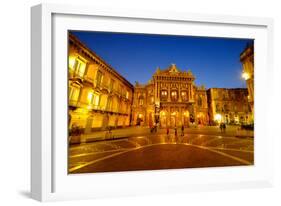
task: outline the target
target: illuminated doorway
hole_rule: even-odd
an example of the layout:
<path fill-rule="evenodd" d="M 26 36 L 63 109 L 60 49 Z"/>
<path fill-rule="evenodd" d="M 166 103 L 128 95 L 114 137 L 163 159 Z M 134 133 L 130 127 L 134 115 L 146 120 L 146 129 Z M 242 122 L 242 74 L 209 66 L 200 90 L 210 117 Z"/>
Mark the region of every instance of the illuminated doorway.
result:
<path fill-rule="evenodd" d="M 161 111 L 160 114 L 160 126 L 163 128 L 168 126 L 167 123 L 167 112 L 165 111 Z"/>
<path fill-rule="evenodd" d="M 185 127 L 189 127 L 189 122 L 190 118 L 189 115 L 189 111 L 186 110 L 183 114 L 183 123 Z"/>

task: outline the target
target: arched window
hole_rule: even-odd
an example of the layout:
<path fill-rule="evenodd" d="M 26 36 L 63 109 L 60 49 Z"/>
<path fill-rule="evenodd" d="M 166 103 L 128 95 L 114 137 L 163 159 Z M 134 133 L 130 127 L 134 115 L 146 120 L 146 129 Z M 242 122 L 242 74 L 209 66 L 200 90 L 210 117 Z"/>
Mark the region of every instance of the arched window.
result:
<path fill-rule="evenodd" d="M 182 91 L 181 93 L 182 101 L 187 101 L 187 92 L 186 91 Z"/>
<path fill-rule="evenodd" d="M 226 103 L 224 106 L 224 111 L 227 111 L 225 112 L 229 111 L 228 106 Z"/>
<path fill-rule="evenodd" d="M 154 104 L 154 96 L 150 96 L 150 104 Z"/>
<path fill-rule="evenodd" d="M 140 106 L 142 106 L 144 103 L 144 97 L 142 95 L 140 96 L 138 101 Z"/>
<path fill-rule="evenodd" d="M 220 105 L 218 104 L 216 104 L 216 111 L 219 112 L 220 110 Z"/>
<path fill-rule="evenodd" d="M 171 100 L 173 101 L 177 101 L 178 99 L 178 92 L 176 91 L 171 91 Z"/>
<path fill-rule="evenodd" d="M 167 90 L 161 90 L 161 99 L 162 101 L 166 101 L 168 97 L 168 93 Z"/>

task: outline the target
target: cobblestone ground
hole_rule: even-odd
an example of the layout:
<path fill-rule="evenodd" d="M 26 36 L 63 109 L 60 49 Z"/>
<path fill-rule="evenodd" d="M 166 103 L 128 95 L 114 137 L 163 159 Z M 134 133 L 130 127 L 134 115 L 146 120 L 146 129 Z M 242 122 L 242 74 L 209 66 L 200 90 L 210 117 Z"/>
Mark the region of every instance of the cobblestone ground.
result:
<path fill-rule="evenodd" d="M 173 134 L 168 135 L 160 134 L 139 135 L 135 137 L 131 137 L 113 140 L 100 141 L 69 146 L 69 173 L 82 173 L 103 172 L 122 171 L 145 170 L 166 169 L 189 168 L 208 167 L 227 166 L 250 165 L 254 165 L 254 147 L 253 138 L 229 136 L 225 135 L 191 134 L 187 134 L 177 137 Z"/>

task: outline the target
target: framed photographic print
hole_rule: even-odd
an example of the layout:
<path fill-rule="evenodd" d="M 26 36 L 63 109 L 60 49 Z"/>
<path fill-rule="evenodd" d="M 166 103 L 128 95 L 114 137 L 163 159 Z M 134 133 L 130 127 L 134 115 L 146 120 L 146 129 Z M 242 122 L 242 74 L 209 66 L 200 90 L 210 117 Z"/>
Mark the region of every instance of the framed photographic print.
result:
<path fill-rule="evenodd" d="M 31 155 L 32 167 L 31 196 L 40 201 L 105 197 L 139 194 L 217 190 L 240 188 L 272 186 L 272 145 L 273 137 L 269 129 L 269 117 L 266 110 L 270 107 L 270 94 L 272 71 L 272 19 L 263 18 L 201 15 L 169 12 L 125 11 L 118 10 L 47 4 L 34 6 L 31 11 L 32 15 L 32 148 Z"/>

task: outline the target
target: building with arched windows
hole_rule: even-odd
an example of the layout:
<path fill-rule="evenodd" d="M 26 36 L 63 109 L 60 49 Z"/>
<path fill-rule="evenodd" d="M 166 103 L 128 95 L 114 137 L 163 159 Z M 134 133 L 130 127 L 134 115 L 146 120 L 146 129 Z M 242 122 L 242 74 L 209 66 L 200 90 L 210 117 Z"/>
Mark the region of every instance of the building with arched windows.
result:
<path fill-rule="evenodd" d="M 146 84 L 142 85 L 136 82 L 134 92 L 132 111 L 132 120 L 134 125 L 146 125 L 151 126 L 158 123 L 161 127 L 189 126 L 191 124 L 199 124 L 206 125 L 209 121 L 208 115 L 207 94 L 204 86 L 198 87 L 194 84 L 195 78 L 191 71 L 182 71 L 174 64 L 166 69 L 157 68 L 150 81 Z"/>

